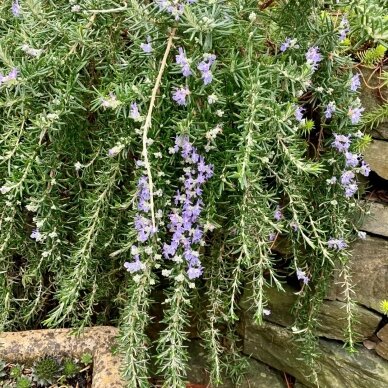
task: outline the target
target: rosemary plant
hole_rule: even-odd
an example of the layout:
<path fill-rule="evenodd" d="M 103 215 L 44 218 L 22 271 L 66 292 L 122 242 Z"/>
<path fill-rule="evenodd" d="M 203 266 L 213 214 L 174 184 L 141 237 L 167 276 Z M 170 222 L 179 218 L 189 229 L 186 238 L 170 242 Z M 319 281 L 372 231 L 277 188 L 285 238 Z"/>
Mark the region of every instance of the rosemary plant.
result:
<path fill-rule="evenodd" d="M 149 387 L 149 364 L 155 361 L 166 387 L 184 387 L 188 360 L 187 343 L 194 316 L 200 316 L 199 327 L 208 356 L 212 385 L 220 384 L 225 370 L 235 375 L 230 363 L 239 352 L 235 326 L 239 318 L 239 297 L 247 285 L 253 288 L 252 307 L 258 325 L 269 312 L 266 291 L 269 286 L 281 288 L 285 275 L 300 283 L 299 299 L 295 307 L 296 331 L 300 337 L 302 351 L 314 370 L 316 316 L 335 267 L 343 267 L 348 314 L 348 346 L 353 347 L 351 286 L 347 269 L 348 246 L 357 235 L 357 222 L 361 210 L 358 199 L 358 177 L 370 173 L 360 154 L 370 139 L 358 130 L 363 109 L 357 96 L 360 79 L 343 41 L 353 34 L 343 8 L 350 2 L 314 0 L 285 1 L 227 0 L 124 1 L 98 0 L 5 0 L 0 3 L 0 187 L 0 327 L 5 330 L 40 326 L 81 328 L 93 324 L 115 322 L 120 326 L 119 348 L 125 360 L 123 373 L 130 387 Z M 164 290 L 162 328 L 155 343 L 146 335 L 153 318 L 150 313 L 156 288 Z M 294 255 L 282 263 L 272 248 L 281 240 L 287 241 Z M 361 15 L 359 6 L 352 17 Z"/>

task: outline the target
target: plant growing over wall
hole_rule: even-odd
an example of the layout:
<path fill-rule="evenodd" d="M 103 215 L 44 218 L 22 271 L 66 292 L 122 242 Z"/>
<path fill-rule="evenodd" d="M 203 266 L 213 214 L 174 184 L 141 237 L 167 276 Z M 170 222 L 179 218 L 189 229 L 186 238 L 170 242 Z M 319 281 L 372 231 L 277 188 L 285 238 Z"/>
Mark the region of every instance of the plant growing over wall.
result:
<path fill-rule="evenodd" d="M 349 24 L 334 1 L 312 0 L 261 2 L 250 0 L 210 1 L 128 1 L 118 4 L 109 0 L 55 1 L 19 0 L 0 3 L 0 101 L 1 121 L 0 198 L 0 326 L 4 329 L 28 327 L 40 320 L 48 327 L 71 326 L 81 328 L 119 316 L 121 331 L 119 346 L 125 361 L 124 373 L 130 387 L 148 387 L 151 342 L 146 333 L 152 318 L 149 313 L 155 287 L 165 289 L 163 327 L 155 344 L 158 370 L 164 377 L 166 387 L 184 387 L 187 353 L 188 329 L 196 314 L 209 360 L 213 386 L 221 383 L 222 370 L 237 371 L 230 367 L 238 352 L 235 330 L 239 315 L 238 301 L 245 284 L 253 285 L 252 308 L 258 325 L 269 312 L 265 289 L 272 284 L 281 289 L 284 274 L 300 283 L 300 294 L 295 310 L 295 327 L 300 339 L 302 352 L 314 372 L 316 315 L 335 267 L 341 267 L 348 312 L 348 348 L 354 348 L 352 301 L 347 247 L 357 235 L 357 223 L 362 210 L 358 202 L 358 176 L 370 173 L 360 154 L 370 139 L 358 130 L 363 109 L 357 96 L 360 80 L 343 43 L 349 33 Z M 273 249 L 280 240 L 288 240 L 293 258 L 281 266 Z"/>

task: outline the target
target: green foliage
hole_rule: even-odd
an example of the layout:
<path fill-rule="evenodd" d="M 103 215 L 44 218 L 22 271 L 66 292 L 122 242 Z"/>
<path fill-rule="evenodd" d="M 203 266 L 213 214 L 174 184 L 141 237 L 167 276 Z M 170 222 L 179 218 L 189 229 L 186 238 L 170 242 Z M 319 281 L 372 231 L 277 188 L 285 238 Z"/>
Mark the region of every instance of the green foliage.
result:
<path fill-rule="evenodd" d="M 6 375 L 6 369 L 7 363 L 1 360 L 0 361 L 0 377 L 2 377 Z"/>
<path fill-rule="evenodd" d="M 362 64 L 366 66 L 375 66 L 379 63 L 384 59 L 387 48 L 380 44 L 377 47 L 368 49 L 364 51 L 360 51 L 356 54 Z"/>
<path fill-rule="evenodd" d="M 57 359 L 53 357 L 48 356 L 38 360 L 34 362 L 32 369 L 32 377 L 35 382 L 40 386 L 44 386 L 51 385 L 60 377 L 61 371 L 61 366 Z"/>
<path fill-rule="evenodd" d="M 64 359 L 62 363 L 62 373 L 65 378 L 70 378 L 75 376 L 80 370 L 80 368 L 74 360 L 70 359 L 66 358 L 68 359 Z"/>
<path fill-rule="evenodd" d="M 381 312 L 386 315 L 388 316 L 388 300 L 382 300 L 381 303 Z"/>
<path fill-rule="evenodd" d="M 373 129 L 377 127 L 382 123 L 387 120 L 388 120 L 388 104 L 386 103 L 382 105 L 369 112 L 364 116 L 363 121 L 364 126 L 369 129 Z"/>
<path fill-rule="evenodd" d="M 371 41 L 383 44 L 385 47 L 388 39 L 388 11 L 387 13 L 388 3 L 386 0 L 350 0 L 348 10 L 351 16 L 352 32 L 352 36 L 356 41 L 354 47 L 357 48 L 366 42 Z"/>
<path fill-rule="evenodd" d="M 88 353 L 84 353 L 84 355 L 83 353 L 80 359 L 80 362 L 85 365 L 91 365 L 93 361 L 93 357 L 92 354 Z"/>
<path fill-rule="evenodd" d="M 9 373 L 11 378 L 18 379 L 21 377 L 23 369 L 20 365 L 17 364 L 11 368 Z"/>
<path fill-rule="evenodd" d="M 27 377 L 23 376 L 19 378 L 16 383 L 16 388 L 31 388 L 32 386 L 31 380 Z"/>
<path fill-rule="evenodd" d="M 352 153 L 363 149 L 369 138 L 359 134 L 359 126 L 349 118 L 360 103 L 355 92 L 350 90 L 352 61 L 347 46 L 339 42 L 339 19 L 332 2 L 304 0 L 279 1 L 261 10 L 256 0 L 202 1 L 189 5 L 177 19 L 151 2 L 131 0 L 119 6 L 108 0 L 87 0 L 78 6 L 66 0 L 48 1 L 22 1 L 20 18 L 10 12 L 11 0 L 0 3 L 0 70 L 4 76 L 16 68 L 20 71 L 15 79 L 6 79 L 0 86 L 0 327 L 7 330 L 41 326 L 82 328 L 95 324 L 118 324 L 120 328 L 119 348 L 124 360 L 124 374 L 130 387 L 149 387 L 150 363 L 155 363 L 167 387 L 184 387 L 188 361 L 187 344 L 195 316 L 206 349 L 213 386 L 220 385 L 225 371 L 237 380 L 242 369 L 236 325 L 240 316 L 239 299 L 246 286 L 252 287 L 251 309 L 257 323 L 261 325 L 268 308 L 267 287 L 281 288 L 286 278 L 300 285 L 299 298 L 294 311 L 301 352 L 314 374 L 317 352 L 316 337 L 317 315 L 335 267 L 347 269 L 348 251 L 329 247 L 332 237 L 351 244 L 359 220 L 357 196 L 347 198 L 339 179 L 346 168 L 344 154 L 333 149 L 334 134 L 350 135 Z M 174 151 L 175 138 L 184 136 L 214 170 L 214 176 L 201 188 L 198 220 L 185 229 L 177 253 L 167 261 L 163 256 L 163 246 L 171 241 L 171 212 L 183 218 L 181 202 L 191 198 L 175 198 L 196 163 Z M 381 13 L 373 14 L 379 5 L 362 2 L 352 12 L 357 27 L 349 36 L 359 46 L 369 39 L 381 41 Z M 61 372 L 56 360 L 48 357 L 34 366 L 34 376 L 46 384 Z M 153 319 L 150 312 L 157 290 L 163 291 L 163 311 L 157 339 L 151 340 L 148 335 Z M 351 289 L 347 275 L 345 283 L 348 318 L 346 327 L 349 348 L 354 347 Z M 217 55 L 211 68 L 213 81 L 205 85 L 198 66 L 207 54 Z M 135 227 L 139 213 L 156 226 L 144 242 Z M 184 49 L 193 75 L 184 78 L 176 61 L 179 46 Z M 148 210 L 139 210 L 139 180 L 145 177 L 149 188 Z M 281 262 L 273 247 L 280 239 L 288 242 L 292 254 Z M 176 88 L 188 87 L 187 106 L 177 104 L 172 97 Z M 200 259 L 201 280 L 189 275 L 187 266 Z M 306 53 L 318 46 L 320 55 L 315 67 L 306 59 Z M 132 273 L 125 272 L 124 263 L 136 264 L 136 255 L 141 263 Z M 337 108 L 330 119 L 324 112 L 332 102 Z M 282 53 L 280 47 L 288 37 L 294 43 Z M 297 281 L 296 272 L 304 272 L 307 284 Z M 92 355 L 83 355 L 81 363 L 92 364 Z M 197 244 L 193 243 L 196 227 L 202 236 Z M 303 119 L 296 119 L 297 107 L 303 107 Z M 141 47 L 152 43 L 152 52 L 146 53 Z M 139 116 L 134 115 L 132 103 L 137 102 Z"/>

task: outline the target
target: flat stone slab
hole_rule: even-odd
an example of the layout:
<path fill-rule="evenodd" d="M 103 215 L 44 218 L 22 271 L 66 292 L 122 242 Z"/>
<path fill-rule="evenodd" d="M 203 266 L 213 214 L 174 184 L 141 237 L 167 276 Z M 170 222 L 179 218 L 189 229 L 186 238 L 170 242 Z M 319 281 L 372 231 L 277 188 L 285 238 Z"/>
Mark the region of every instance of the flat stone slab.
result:
<path fill-rule="evenodd" d="M 93 357 L 93 367 L 92 388 L 124 388 L 127 386 L 121 378 L 120 370 L 121 362 L 119 356 L 113 355 L 111 349 L 119 332 L 115 327 L 103 326 L 99 327 L 86 328 L 80 336 L 71 335 L 71 329 L 60 329 L 38 330 L 19 332 L 6 332 L 0 333 L 0 359 L 10 362 L 24 362 L 36 359 L 46 355 L 52 355 L 67 356 L 75 358 L 79 358 L 85 353 L 90 353 Z"/>
<path fill-rule="evenodd" d="M 352 276 L 352 283 L 354 286 L 354 298 L 358 303 L 380 312 L 380 305 L 382 300 L 386 298 L 388 287 L 388 241 L 380 238 L 368 236 L 365 240 L 357 240 L 352 247 L 352 256 L 350 260 L 350 268 Z M 335 283 L 330 292 L 332 298 L 335 294 L 335 299 L 343 301 L 344 300 L 340 283 L 341 279 L 337 277 L 334 282 Z"/>
<path fill-rule="evenodd" d="M 388 324 L 386 324 L 383 328 L 378 331 L 377 336 L 381 341 L 377 345 L 375 349 L 378 354 L 382 357 L 388 360 Z"/>
<path fill-rule="evenodd" d="M 378 92 L 375 88 L 382 82 L 379 78 L 379 73 L 375 72 L 372 76 L 373 69 L 365 68 L 361 68 L 364 77 L 368 82 L 372 89 L 369 88 L 362 82 L 361 92 L 359 96 L 361 100 L 362 104 L 367 113 L 374 110 L 384 103 L 381 97 Z M 388 119 L 386 119 L 376 128 L 371 132 L 372 137 L 378 139 L 388 139 Z M 381 88 L 381 93 L 383 98 L 388 99 L 388 88 L 386 87 Z"/>
<path fill-rule="evenodd" d="M 273 369 L 257 360 L 247 357 L 245 358 L 248 363 L 248 367 L 245 374 L 242 376 L 242 380 L 238 388 L 262 388 L 266 387 L 275 388 L 285 388 L 285 383 L 282 373 Z M 206 359 L 206 355 L 205 351 L 198 341 L 194 340 L 190 342 L 188 349 L 190 357 L 189 363 L 190 367 L 187 378 L 193 384 L 198 384 L 198 387 L 208 387 L 209 377 L 207 370 Z M 222 388 L 236 388 L 236 385 L 232 383 L 229 379 L 223 379 Z"/>
<path fill-rule="evenodd" d="M 317 331 L 317 335 L 332 339 L 340 340 L 344 340 L 344 334 L 346 326 L 346 315 L 345 302 L 334 300 L 325 300 L 321 307 L 318 318 L 319 325 Z M 266 293 L 269 300 L 270 315 L 265 316 L 265 320 L 279 325 L 288 327 L 294 324 L 294 318 L 291 313 L 291 310 L 297 300 L 297 296 L 294 291 L 290 286 L 284 285 L 285 292 L 279 291 L 274 287 L 268 288 Z M 369 337 L 374 333 L 380 322 L 381 316 L 361 306 L 356 305 L 354 311 L 357 321 L 354 325 L 354 329 L 358 336 L 357 340 L 360 342 Z M 249 291 L 244 294 L 240 304 L 245 313 L 243 319 L 252 319 L 248 311 L 250 306 L 249 299 Z"/>
<path fill-rule="evenodd" d="M 379 140 L 373 140 L 371 144 L 365 149 L 364 153 L 364 157 L 365 161 L 369 164 L 371 169 L 375 172 L 381 177 L 388 180 L 388 142 Z"/>
<path fill-rule="evenodd" d="M 329 388 L 386 388 L 388 384 L 388 362 L 363 347 L 359 347 L 358 352 L 354 354 L 347 352 L 340 343 L 333 341 L 319 340 L 319 348 L 321 353 L 318 360 L 317 373 L 320 387 Z M 301 359 L 300 348 L 292 332 L 280 326 L 269 323 L 258 326 L 248 321 L 244 328 L 244 353 L 269 365 L 276 369 L 284 371 L 294 376 L 301 383 L 309 387 L 317 387 L 312 378 L 309 369 Z"/>
<path fill-rule="evenodd" d="M 388 206 L 386 205 L 375 202 L 368 202 L 369 206 L 370 214 L 366 216 L 361 229 L 364 231 L 378 235 L 388 237 Z"/>

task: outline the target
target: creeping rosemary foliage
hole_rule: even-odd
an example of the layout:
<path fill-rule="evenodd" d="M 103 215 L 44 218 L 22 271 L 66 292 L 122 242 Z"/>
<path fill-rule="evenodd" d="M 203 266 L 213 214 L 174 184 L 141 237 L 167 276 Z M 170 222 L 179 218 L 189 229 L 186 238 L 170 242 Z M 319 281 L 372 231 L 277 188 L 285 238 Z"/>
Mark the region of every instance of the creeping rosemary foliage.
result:
<path fill-rule="evenodd" d="M 370 172 L 359 151 L 369 141 L 358 128 L 363 109 L 358 98 L 359 79 L 344 41 L 352 32 L 343 10 L 352 3 L 320 0 L 279 1 L 233 0 L 126 1 L 6 0 L 0 3 L 0 327 L 5 330 L 45 327 L 83 327 L 96 324 L 117 324 L 120 328 L 119 348 L 124 360 L 123 374 L 130 387 L 150 387 L 150 364 L 154 364 L 166 387 L 185 387 L 189 334 L 195 324 L 207 350 L 212 385 L 220 384 L 225 371 L 237 378 L 239 342 L 235 327 L 240 316 L 239 299 L 246 286 L 252 289 L 251 307 L 258 325 L 268 312 L 267 287 L 281 288 L 286 276 L 295 280 L 301 289 L 294 311 L 302 353 L 313 369 L 316 352 L 316 316 L 335 268 L 342 268 L 349 317 L 346 328 L 349 348 L 354 347 L 351 289 L 347 267 L 347 247 L 357 234 L 357 223 L 363 210 L 357 201 L 358 177 Z M 292 254 L 282 261 L 274 250 L 281 241 L 287 244 Z M 156 318 L 150 314 L 156 300 L 162 301 L 162 314 Z M 360 6 L 348 17 L 360 18 Z M 156 321 L 159 332 L 150 334 Z M 365 40 L 365 27 L 357 32 Z"/>

